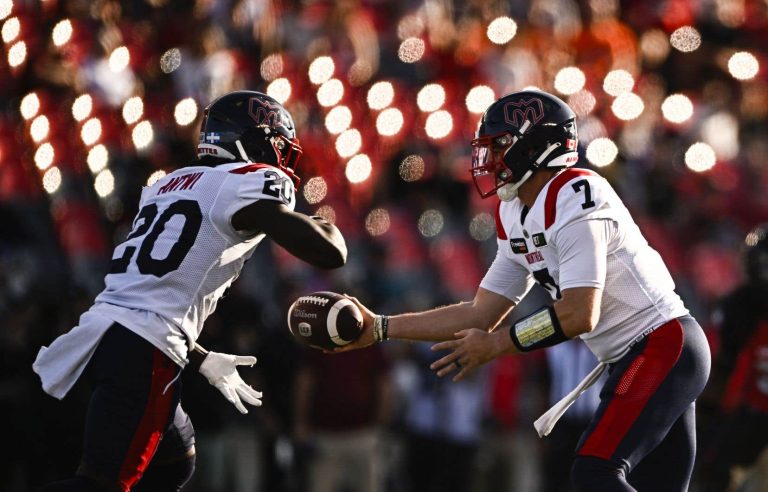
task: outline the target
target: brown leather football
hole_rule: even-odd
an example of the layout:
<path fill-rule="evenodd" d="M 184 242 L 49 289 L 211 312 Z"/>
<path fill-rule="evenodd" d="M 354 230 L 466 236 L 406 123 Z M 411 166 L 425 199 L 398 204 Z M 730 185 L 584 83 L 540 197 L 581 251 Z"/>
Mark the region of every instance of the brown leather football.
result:
<path fill-rule="evenodd" d="M 294 338 L 304 345 L 316 348 L 330 350 L 343 346 L 355 340 L 362 333 L 363 323 L 363 316 L 359 309 L 349 298 L 337 293 L 325 291 L 321 291 L 299 297 L 291 306 L 288 311 L 288 323 L 289 329 Z"/>

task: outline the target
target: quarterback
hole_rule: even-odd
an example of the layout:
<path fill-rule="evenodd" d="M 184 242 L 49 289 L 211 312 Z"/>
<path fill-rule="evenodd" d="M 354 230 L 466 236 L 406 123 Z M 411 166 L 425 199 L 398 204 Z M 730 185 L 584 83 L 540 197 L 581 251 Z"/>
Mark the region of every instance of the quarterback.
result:
<path fill-rule="evenodd" d="M 337 228 L 322 219 L 294 212 L 297 178 L 294 173 L 301 151 L 291 116 L 279 102 L 261 92 L 235 91 L 216 99 L 205 109 L 197 148 L 199 161 L 173 172 L 142 190 L 138 213 L 126 241 L 116 247 L 104 288 L 91 308 L 81 316 L 78 326 L 41 349 L 32 368 L 39 374 L 45 392 L 62 399 L 82 376 L 93 387 L 86 419 L 83 456 L 75 478 L 44 486 L 43 491 L 179 490 L 194 471 L 194 430 L 180 403 L 180 372 L 197 352 L 205 356 L 198 370 L 242 413 L 248 413 L 242 401 L 259 407 L 262 394 L 244 383 L 235 367 L 254 364 L 257 359 L 205 351 L 196 343 L 205 321 L 259 244 L 267 236 L 295 256 L 321 268 L 338 268 L 346 262 L 346 243 Z"/>
<path fill-rule="evenodd" d="M 710 367 L 710 354 L 703 331 L 675 292 L 673 280 L 659 254 L 649 246 L 623 203 L 605 179 L 592 171 L 572 167 L 578 162 L 575 114 L 563 101 L 548 93 L 531 90 L 508 94 L 492 104 L 484 114 L 474 141 L 471 172 L 480 195 L 500 197 L 496 218 L 498 254 L 480 284 L 474 300 L 421 312 L 388 316 L 376 315 L 358 302 L 365 317 L 365 330 L 359 340 L 339 350 L 349 350 L 390 338 L 439 342 L 432 349 L 449 351 L 431 367 L 441 376 L 457 371 L 456 380 L 499 355 L 542 349 L 578 336 L 598 358 L 600 364 L 573 392 L 535 423 L 540 435 L 547 435 L 559 416 L 605 369 L 610 372 L 600 395 L 601 403 L 577 446 L 570 476 L 579 491 L 686 491 L 695 459 L 695 400 L 706 384 Z M 503 320 L 536 282 L 548 290 L 554 302 L 500 330 Z"/>

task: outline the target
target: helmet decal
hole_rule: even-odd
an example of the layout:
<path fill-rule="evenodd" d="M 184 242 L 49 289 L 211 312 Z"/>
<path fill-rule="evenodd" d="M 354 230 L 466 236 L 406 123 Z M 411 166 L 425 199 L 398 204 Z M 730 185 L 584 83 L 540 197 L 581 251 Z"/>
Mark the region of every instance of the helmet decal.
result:
<path fill-rule="evenodd" d="M 251 117 L 256 122 L 257 126 L 273 128 L 286 126 L 283 120 L 282 104 L 261 98 L 253 97 L 249 99 L 249 107 L 248 112 Z"/>
<path fill-rule="evenodd" d="M 505 120 L 509 125 L 520 128 L 527 119 L 534 125 L 540 121 L 544 116 L 544 108 L 541 99 L 537 98 L 526 99 L 522 98 L 518 101 L 509 101 L 503 107 Z"/>

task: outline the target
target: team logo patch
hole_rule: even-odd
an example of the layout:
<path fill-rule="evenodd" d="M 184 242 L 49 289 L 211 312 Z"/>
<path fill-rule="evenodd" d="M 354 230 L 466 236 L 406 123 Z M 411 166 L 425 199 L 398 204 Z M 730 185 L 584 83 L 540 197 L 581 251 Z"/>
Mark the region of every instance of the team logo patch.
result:
<path fill-rule="evenodd" d="M 504 110 L 505 122 L 520 129 L 525 120 L 529 120 L 533 124 L 538 123 L 544 116 L 544 110 L 542 101 L 537 98 L 531 98 L 529 99 L 521 99 L 518 101 L 511 101 L 505 104 Z"/>
<path fill-rule="evenodd" d="M 516 254 L 523 254 L 528 252 L 527 244 L 523 238 L 513 238 L 509 240 L 512 251 Z"/>
<path fill-rule="evenodd" d="M 533 242 L 536 247 L 541 247 L 546 245 L 547 243 L 543 233 L 544 232 L 540 233 L 533 234 L 532 238 Z"/>
<path fill-rule="evenodd" d="M 203 133 L 201 131 L 200 137 L 200 141 L 202 142 L 211 143 L 215 143 L 221 140 L 221 138 L 220 134 L 215 132 Z"/>

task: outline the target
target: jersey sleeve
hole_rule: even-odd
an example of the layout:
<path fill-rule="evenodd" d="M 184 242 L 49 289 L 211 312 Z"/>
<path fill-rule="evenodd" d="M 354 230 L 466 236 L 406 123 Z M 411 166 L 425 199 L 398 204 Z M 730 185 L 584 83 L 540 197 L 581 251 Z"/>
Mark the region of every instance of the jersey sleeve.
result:
<path fill-rule="evenodd" d="M 518 304 L 533 285 L 533 276 L 522 266 L 507 257 L 499 250 L 494 260 L 480 284 L 480 287 L 505 297 Z"/>
<path fill-rule="evenodd" d="M 560 259 L 559 284 L 561 290 L 578 287 L 591 287 L 603 289 L 607 270 L 607 253 L 609 240 L 615 232 L 615 221 L 596 219 L 575 222 L 557 230 L 556 234 L 552 236 L 552 241 L 557 247 Z"/>
<path fill-rule="evenodd" d="M 252 235 L 250 231 L 236 231 L 231 225 L 232 216 L 237 212 L 247 206 L 260 200 L 267 200 L 281 203 L 293 211 L 296 203 L 294 182 L 283 172 L 274 166 L 263 164 L 251 164 L 229 171 L 228 178 L 217 199 L 213 214 L 215 223 L 219 229 L 231 236 L 239 238 Z"/>

